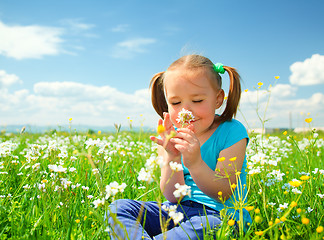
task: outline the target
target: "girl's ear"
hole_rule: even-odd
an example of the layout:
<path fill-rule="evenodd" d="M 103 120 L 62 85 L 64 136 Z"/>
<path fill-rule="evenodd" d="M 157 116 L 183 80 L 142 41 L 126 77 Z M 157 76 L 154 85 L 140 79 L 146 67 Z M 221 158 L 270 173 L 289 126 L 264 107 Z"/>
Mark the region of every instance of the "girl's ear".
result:
<path fill-rule="evenodd" d="M 216 107 L 217 109 L 221 107 L 223 103 L 225 95 L 225 94 L 223 89 L 220 89 L 217 94 L 216 101 Z"/>

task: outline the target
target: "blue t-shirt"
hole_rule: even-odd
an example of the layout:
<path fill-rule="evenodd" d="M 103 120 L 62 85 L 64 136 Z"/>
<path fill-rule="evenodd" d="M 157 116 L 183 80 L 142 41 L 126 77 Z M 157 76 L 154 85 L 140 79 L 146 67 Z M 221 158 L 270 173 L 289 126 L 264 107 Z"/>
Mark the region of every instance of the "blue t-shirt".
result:
<path fill-rule="evenodd" d="M 240 200 L 246 203 L 247 199 L 247 193 L 246 178 L 247 174 L 246 169 L 247 165 L 245 156 L 239 179 L 238 179 L 235 190 L 229 199 L 227 199 L 224 204 L 206 195 L 197 186 L 190 174 L 188 168 L 185 167 L 182 161 L 185 184 L 191 187 L 191 197 L 185 196 L 181 201 L 191 200 L 205 205 L 213 209 L 220 211 L 225 208 L 224 205 L 226 205 L 227 214 L 232 218 L 238 220 L 240 219 L 240 213 L 239 209 L 235 209 L 235 201 Z M 215 171 L 220 152 L 225 149 L 233 145 L 246 137 L 248 144 L 249 138 L 246 129 L 239 121 L 232 119 L 232 120 L 221 123 L 212 135 L 201 147 L 201 155 L 203 160 L 211 169 Z M 243 223 L 252 222 L 251 218 L 247 210 L 243 209 Z"/>

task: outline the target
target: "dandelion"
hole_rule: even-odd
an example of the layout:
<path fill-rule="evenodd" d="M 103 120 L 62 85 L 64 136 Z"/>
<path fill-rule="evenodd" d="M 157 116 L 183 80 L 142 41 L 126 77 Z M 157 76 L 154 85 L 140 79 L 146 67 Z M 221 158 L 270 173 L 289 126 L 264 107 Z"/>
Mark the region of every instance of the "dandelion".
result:
<path fill-rule="evenodd" d="M 255 234 L 259 236 L 262 236 L 263 235 L 263 231 L 256 231 Z"/>
<path fill-rule="evenodd" d="M 236 160 L 238 158 L 234 157 L 232 158 L 230 158 L 229 161 L 233 161 L 232 162 Z"/>
<path fill-rule="evenodd" d="M 306 118 L 305 121 L 307 123 L 311 123 L 312 122 L 312 118 Z"/>
<path fill-rule="evenodd" d="M 301 220 L 304 225 L 305 225 L 309 224 L 310 220 L 308 218 L 304 217 L 303 216 L 302 220 Z"/>
<path fill-rule="evenodd" d="M 248 211 L 252 211 L 254 208 L 254 206 L 248 206 L 244 208 Z"/>
<path fill-rule="evenodd" d="M 225 159 L 225 157 L 221 157 L 217 159 L 219 162 L 223 162 Z"/>
<path fill-rule="evenodd" d="M 280 77 L 279 76 L 275 76 L 275 79 L 279 79 Z"/>
<path fill-rule="evenodd" d="M 304 175 L 299 178 L 302 180 L 307 180 L 311 177 L 310 176 Z"/>
<path fill-rule="evenodd" d="M 293 201 L 292 201 L 290 205 L 292 207 L 296 207 L 297 206 L 297 202 Z"/>
<path fill-rule="evenodd" d="M 233 183 L 231 186 L 232 189 L 234 190 L 235 189 L 237 185 Z"/>
<path fill-rule="evenodd" d="M 243 90 L 246 92 L 248 92 L 248 89 Z"/>
<path fill-rule="evenodd" d="M 284 130 L 283 135 L 287 135 L 287 131 L 285 131 Z"/>
<path fill-rule="evenodd" d="M 276 218 L 275 220 L 275 224 L 279 224 L 281 222 L 280 219 Z"/>
<path fill-rule="evenodd" d="M 299 208 L 295 211 L 299 214 L 303 211 L 301 210 L 303 209 Z"/>
<path fill-rule="evenodd" d="M 80 219 L 76 219 L 75 221 L 76 223 L 80 223 Z"/>
<path fill-rule="evenodd" d="M 218 196 L 222 196 L 222 191 L 219 191 L 218 194 Z"/>
<path fill-rule="evenodd" d="M 258 84 L 259 87 L 257 88 L 262 88 L 260 87 L 264 84 L 262 82 L 258 82 L 257 86 Z"/>
<path fill-rule="evenodd" d="M 256 223 L 261 223 L 262 222 L 262 218 L 259 216 L 255 216 L 254 220 L 255 220 Z"/>
<path fill-rule="evenodd" d="M 257 214 L 261 213 L 260 212 L 260 209 L 258 208 L 256 208 L 254 212 Z"/>
<path fill-rule="evenodd" d="M 231 219 L 228 221 L 228 225 L 231 226 L 233 226 L 235 224 L 235 220 Z"/>
<path fill-rule="evenodd" d="M 283 222 L 284 222 L 288 219 L 284 216 L 283 216 L 279 219 Z"/>
<path fill-rule="evenodd" d="M 191 122 L 195 120 L 195 118 L 192 113 L 192 112 L 183 108 L 182 109 L 178 114 L 178 119 L 177 117 L 176 121 L 181 124 L 182 128 L 183 127 L 190 124 Z"/>
<path fill-rule="evenodd" d="M 159 125 L 158 125 L 157 129 L 157 133 L 160 134 L 164 133 L 165 131 L 165 127 L 161 124 Z"/>
<path fill-rule="evenodd" d="M 318 233 L 322 233 L 324 229 L 323 226 L 318 226 L 316 229 L 317 234 Z"/>
<path fill-rule="evenodd" d="M 289 184 L 294 187 L 299 187 L 302 183 L 302 182 L 296 179 L 291 180 L 293 181 L 289 181 Z"/>

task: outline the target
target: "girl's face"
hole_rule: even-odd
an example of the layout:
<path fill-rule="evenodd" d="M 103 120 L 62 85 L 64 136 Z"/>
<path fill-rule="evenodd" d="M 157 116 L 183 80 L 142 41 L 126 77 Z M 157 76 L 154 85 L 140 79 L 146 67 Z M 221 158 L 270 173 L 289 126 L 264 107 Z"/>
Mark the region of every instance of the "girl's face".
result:
<path fill-rule="evenodd" d="M 165 89 L 168 106 L 168 110 L 170 114 L 171 120 L 174 125 L 179 128 L 180 124 L 176 121 L 179 112 L 183 108 L 192 112 L 196 120 L 192 123 L 194 126 L 194 131 L 198 136 L 211 129 L 214 122 L 215 114 L 215 110 L 222 105 L 224 97 L 224 93 L 222 89 L 216 90 L 212 83 L 207 71 L 203 69 L 194 70 L 190 70 L 183 68 L 173 70 L 168 70 L 164 79 Z"/>

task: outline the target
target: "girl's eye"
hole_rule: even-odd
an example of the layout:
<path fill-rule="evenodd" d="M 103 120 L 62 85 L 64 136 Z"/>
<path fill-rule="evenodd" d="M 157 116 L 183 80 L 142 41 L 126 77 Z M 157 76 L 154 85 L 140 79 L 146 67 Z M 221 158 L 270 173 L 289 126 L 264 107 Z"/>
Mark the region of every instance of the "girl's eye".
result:
<path fill-rule="evenodd" d="M 175 102 L 170 104 L 175 105 L 180 104 L 180 102 L 179 102 Z"/>
<path fill-rule="evenodd" d="M 195 100 L 192 102 L 197 103 L 199 103 L 203 101 L 204 100 Z"/>

